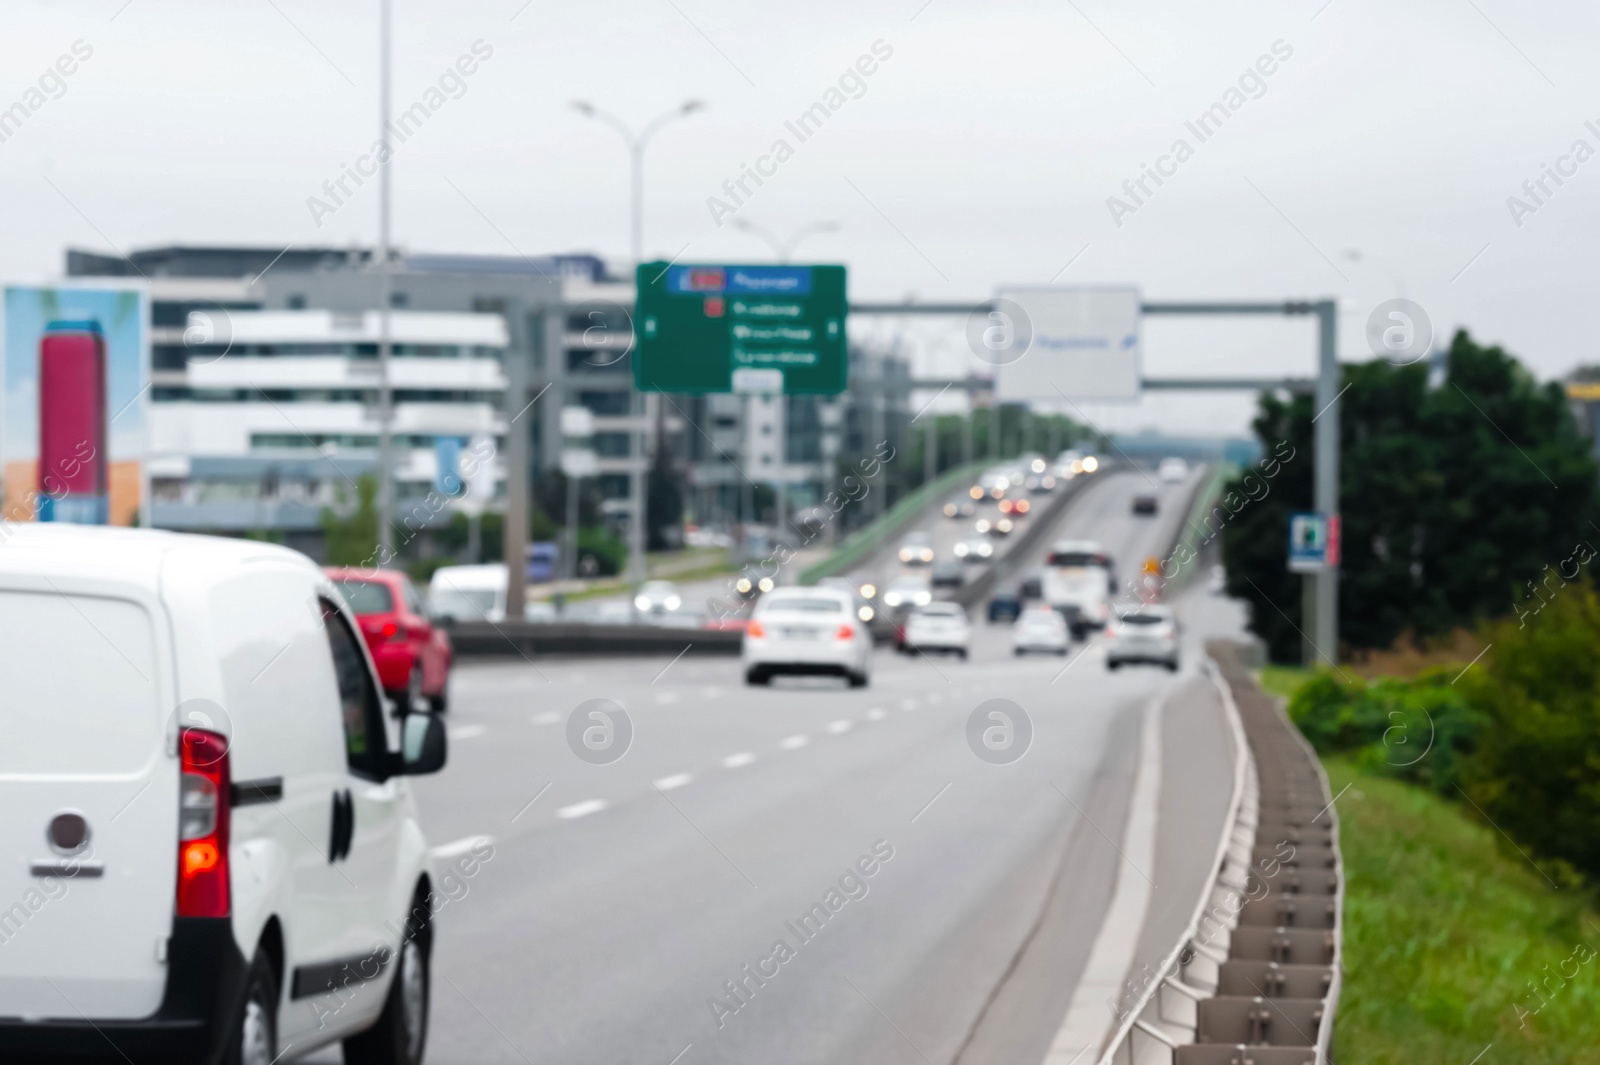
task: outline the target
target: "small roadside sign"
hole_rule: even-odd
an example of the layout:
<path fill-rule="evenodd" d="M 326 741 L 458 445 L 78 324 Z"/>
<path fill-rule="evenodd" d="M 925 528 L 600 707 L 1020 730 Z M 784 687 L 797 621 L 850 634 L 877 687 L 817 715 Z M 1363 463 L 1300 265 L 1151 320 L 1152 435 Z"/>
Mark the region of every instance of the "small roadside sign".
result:
<path fill-rule="evenodd" d="M 1339 565 L 1339 516 L 1313 512 L 1299 512 L 1291 515 L 1289 523 L 1288 568 L 1290 572 L 1309 573 L 1323 572 Z"/>
<path fill-rule="evenodd" d="M 633 356 L 634 381 L 639 390 L 698 394 L 738 392 L 836 394 L 846 389 L 848 364 L 845 327 L 847 311 L 846 270 L 840 265 L 697 265 L 654 262 L 637 267 L 636 346 Z"/>

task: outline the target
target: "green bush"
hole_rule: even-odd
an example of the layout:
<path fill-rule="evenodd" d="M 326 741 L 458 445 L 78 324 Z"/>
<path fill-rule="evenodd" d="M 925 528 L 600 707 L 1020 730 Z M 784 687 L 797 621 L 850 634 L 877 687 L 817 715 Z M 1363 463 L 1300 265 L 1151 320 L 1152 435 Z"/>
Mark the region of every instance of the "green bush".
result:
<path fill-rule="evenodd" d="M 580 568 L 585 557 L 592 557 L 597 565 L 593 576 L 612 576 L 621 572 L 627 557 L 627 546 L 622 540 L 609 534 L 601 527 L 579 529 L 578 554 Z"/>
<path fill-rule="evenodd" d="M 1590 877 L 1600 878 L 1600 599 L 1586 582 L 1562 586 L 1536 614 L 1491 625 L 1486 633 L 1493 650 L 1460 681 L 1468 701 L 1487 721 L 1463 785 L 1468 795 L 1498 827 L 1538 856 L 1563 860 Z"/>
<path fill-rule="evenodd" d="M 1345 681 L 1324 670 L 1305 683 L 1290 701 L 1290 716 L 1320 753 L 1353 755 L 1357 763 L 1368 772 L 1409 780 L 1453 796 L 1486 721 L 1482 713 L 1470 704 L 1463 691 L 1452 683 L 1460 670 L 1428 670 L 1410 682 L 1388 678 L 1369 682 Z"/>

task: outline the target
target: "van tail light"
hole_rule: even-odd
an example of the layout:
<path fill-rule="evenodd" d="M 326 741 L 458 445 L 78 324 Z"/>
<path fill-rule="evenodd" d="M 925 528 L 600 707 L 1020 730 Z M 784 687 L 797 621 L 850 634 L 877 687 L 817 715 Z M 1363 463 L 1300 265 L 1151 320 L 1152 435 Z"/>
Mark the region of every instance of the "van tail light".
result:
<path fill-rule="evenodd" d="M 179 917 L 227 917 L 230 913 L 229 839 L 231 778 L 227 739 L 219 734 L 189 727 L 179 733 L 180 761 L 179 859 L 176 912 Z"/>
<path fill-rule="evenodd" d="M 837 631 L 836 638 L 840 640 L 848 640 L 853 638 L 855 633 L 854 627 L 847 623 L 841 625 Z"/>
<path fill-rule="evenodd" d="M 766 635 L 764 627 L 759 621 L 751 620 L 747 627 L 747 634 L 752 637 L 761 638 Z"/>

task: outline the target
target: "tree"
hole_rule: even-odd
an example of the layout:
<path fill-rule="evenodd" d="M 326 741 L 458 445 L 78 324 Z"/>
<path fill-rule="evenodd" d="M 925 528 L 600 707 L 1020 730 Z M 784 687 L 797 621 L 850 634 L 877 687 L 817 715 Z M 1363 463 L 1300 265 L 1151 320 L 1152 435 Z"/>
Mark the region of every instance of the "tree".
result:
<path fill-rule="evenodd" d="M 376 479 L 370 474 L 361 475 L 356 483 L 357 503 L 354 512 L 341 516 L 329 507 L 322 510 L 320 521 L 325 534 L 327 563 L 336 566 L 377 566 L 377 527 L 378 521 L 375 502 L 377 488 Z"/>
<path fill-rule="evenodd" d="M 1539 580 L 1586 539 L 1598 538 L 1596 467 L 1557 384 L 1539 385 L 1515 359 L 1498 347 L 1480 347 L 1461 330 L 1452 342 L 1443 383 L 1433 387 L 1426 364 L 1398 367 L 1379 361 L 1343 367 L 1344 392 L 1337 402 L 1341 429 L 1342 564 L 1340 586 L 1341 644 L 1356 649 L 1386 648 L 1407 632 L 1418 641 L 1509 613 L 1531 593 L 1527 582 Z M 1301 578 L 1285 571 L 1288 514 L 1312 508 L 1312 409 L 1309 396 L 1286 401 L 1265 394 L 1253 427 L 1267 452 L 1285 444 L 1295 454 L 1273 482 L 1272 493 L 1241 508 L 1222 529 L 1230 592 L 1251 602 L 1253 628 L 1279 660 L 1298 657 Z M 1244 492 L 1243 477 L 1228 484 L 1228 491 Z"/>

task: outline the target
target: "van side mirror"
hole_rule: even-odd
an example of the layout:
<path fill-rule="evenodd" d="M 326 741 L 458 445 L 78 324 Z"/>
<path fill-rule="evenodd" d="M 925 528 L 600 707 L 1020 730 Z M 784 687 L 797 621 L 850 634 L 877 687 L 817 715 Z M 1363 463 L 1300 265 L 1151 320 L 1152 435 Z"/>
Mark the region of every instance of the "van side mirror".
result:
<path fill-rule="evenodd" d="M 400 764 L 397 771 L 404 775 L 423 775 L 437 772 L 445 766 L 447 759 L 447 741 L 445 723 L 435 714 L 421 712 L 406 713 L 402 720 Z"/>

